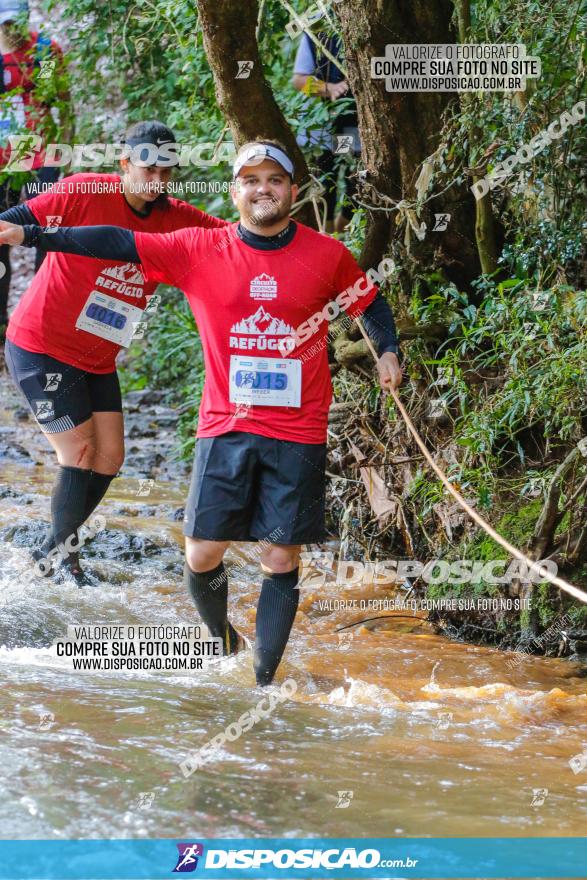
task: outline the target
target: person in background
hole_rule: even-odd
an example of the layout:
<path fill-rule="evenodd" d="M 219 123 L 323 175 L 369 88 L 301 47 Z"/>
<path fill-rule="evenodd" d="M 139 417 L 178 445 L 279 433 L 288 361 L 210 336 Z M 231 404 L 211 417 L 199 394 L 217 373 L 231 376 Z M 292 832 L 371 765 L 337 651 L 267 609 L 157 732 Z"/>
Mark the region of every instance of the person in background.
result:
<path fill-rule="evenodd" d="M 337 113 L 334 103 L 351 97 L 348 84 L 342 71 L 314 41 L 307 31 L 302 34 L 295 61 L 292 82 L 295 88 L 313 98 L 329 103 L 332 121 L 328 129 L 308 130 L 297 139 L 301 147 L 313 147 L 321 150 L 315 161 L 326 188 L 325 197 L 327 205 L 327 232 L 342 232 L 352 218 L 351 207 L 347 203 L 357 189 L 348 173 L 344 176 L 344 199 L 336 216 L 339 165 L 336 160 L 339 155 L 358 156 L 360 151 L 357 115 L 354 100 L 350 109 Z M 340 37 L 321 29 L 311 33 L 334 59 L 342 59 L 343 50 Z"/>
<path fill-rule="evenodd" d="M 30 134 L 41 137 L 45 144 L 51 139 L 68 143 L 73 135 L 71 106 L 63 54 L 58 44 L 42 33 L 30 30 L 28 21 L 29 7 L 27 0 L 0 0 L 0 212 L 18 204 L 27 172 L 33 172 L 35 183 L 48 185 L 59 178 L 58 168 L 44 166 L 44 152 L 35 145 L 32 157 L 22 162 L 11 150 L 10 137 Z M 7 323 L 7 308 L 11 275 L 10 252 L 6 245 L 0 248 L 0 343 L 4 340 Z M 24 187 L 24 194 L 27 199 L 36 194 L 30 183 Z M 35 270 L 39 268 L 44 253 L 37 248 Z M 59 118 L 58 128 L 51 112 L 52 107 L 57 110 Z"/>

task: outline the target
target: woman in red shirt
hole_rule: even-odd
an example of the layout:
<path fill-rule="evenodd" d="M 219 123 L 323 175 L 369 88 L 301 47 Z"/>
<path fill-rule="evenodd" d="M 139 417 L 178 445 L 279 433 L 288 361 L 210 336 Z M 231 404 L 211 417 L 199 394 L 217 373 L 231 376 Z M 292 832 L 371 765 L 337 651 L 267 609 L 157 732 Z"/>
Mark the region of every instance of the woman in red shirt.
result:
<path fill-rule="evenodd" d="M 7 332 L 6 359 L 11 375 L 27 399 L 38 424 L 56 452 L 59 466 L 51 501 L 52 530 L 43 544 L 33 550 L 38 573 L 49 574 L 53 568 L 46 556 L 57 546 L 62 560 L 60 567 L 80 584 L 86 581 L 75 550 L 77 531 L 103 497 L 124 460 L 124 430 L 120 388 L 114 360 L 121 347 L 128 346 L 158 283 L 146 281 L 137 265 L 50 252 L 11 316 Z M 214 228 L 226 223 L 164 193 L 175 161 L 171 144 L 176 143 L 173 133 L 160 122 L 141 122 L 128 130 L 125 140 L 132 151 L 131 159 L 121 159 L 121 174 L 76 174 L 53 185 L 52 189 L 0 215 L 0 219 L 22 225 L 63 226 L 115 224 L 134 231 L 167 232 L 190 226 Z"/>

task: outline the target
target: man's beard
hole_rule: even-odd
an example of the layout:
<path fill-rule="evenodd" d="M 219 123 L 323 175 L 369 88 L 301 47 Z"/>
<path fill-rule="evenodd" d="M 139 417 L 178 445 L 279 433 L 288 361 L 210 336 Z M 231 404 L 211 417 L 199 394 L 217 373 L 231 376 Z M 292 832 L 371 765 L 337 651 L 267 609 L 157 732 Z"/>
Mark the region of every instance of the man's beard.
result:
<path fill-rule="evenodd" d="M 289 216 L 292 202 L 290 197 L 282 203 L 272 198 L 267 201 L 262 201 L 251 205 L 248 214 L 248 218 L 251 223 L 260 227 L 271 226 Z"/>

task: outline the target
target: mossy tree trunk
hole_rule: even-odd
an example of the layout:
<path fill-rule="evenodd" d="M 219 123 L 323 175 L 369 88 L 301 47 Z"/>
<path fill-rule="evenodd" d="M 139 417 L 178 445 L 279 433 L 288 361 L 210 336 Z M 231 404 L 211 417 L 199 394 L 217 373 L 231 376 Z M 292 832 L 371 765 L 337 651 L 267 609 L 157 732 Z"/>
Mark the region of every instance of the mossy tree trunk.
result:
<path fill-rule="evenodd" d="M 495 222 L 492 207 L 491 194 L 488 192 L 476 201 L 475 235 L 482 273 L 487 274 L 493 274 L 498 267 L 498 259 L 499 253 L 496 238 Z M 455 0 L 460 43 L 465 43 L 470 39 L 471 31 L 471 21 L 470 0 Z M 469 154 L 473 161 L 476 152 L 481 142 L 482 134 L 478 126 L 472 123 L 469 129 Z M 472 116 L 475 99 L 471 94 L 462 94 L 461 101 L 463 110 Z M 474 182 L 480 179 L 475 175 Z"/>
<path fill-rule="evenodd" d="M 340 0 L 336 7 L 341 22 L 350 85 L 357 102 L 364 163 L 368 180 L 380 192 L 396 200 L 404 199 L 413 203 L 416 199 L 416 182 L 425 159 L 433 154 L 440 144 L 443 114 L 453 106 L 458 109 L 458 96 L 447 93 L 393 93 L 386 91 L 385 80 L 371 78 L 371 58 L 385 56 L 385 44 L 432 43 L 455 43 L 456 37 L 451 22 L 453 10 L 450 0 L 364 0 L 358 5 L 355 0 Z M 472 195 L 463 187 L 454 186 L 422 209 L 418 219 L 427 223 L 427 234 L 422 242 L 411 235 L 409 248 L 404 248 L 398 240 L 404 237 L 405 229 L 396 223 L 397 213 L 385 214 L 374 211 L 370 218 L 362 260 L 364 265 L 375 265 L 386 247 L 394 238 L 402 251 L 402 263 L 412 277 L 420 276 L 433 268 L 440 269 L 459 286 L 466 286 L 479 272 L 480 267 L 475 240 L 475 216 Z M 435 213 L 447 213 L 452 216 L 445 232 L 432 232 Z"/>
<path fill-rule="evenodd" d="M 205 52 L 214 77 L 217 102 L 229 126 L 237 149 L 244 143 L 258 137 L 275 138 L 285 143 L 297 169 L 296 182 L 302 186 L 310 181 L 305 159 L 264 75 L 256 33 L 259 10 L 258 0 L 197 0 Z M 302 207 L 297 216 L 302 222 L 315 226 L 316 222 L 312 208 L 310 204 Z M 248 78 L 236 78 L 239 71 L 239 61 L 253 62 Z"/>

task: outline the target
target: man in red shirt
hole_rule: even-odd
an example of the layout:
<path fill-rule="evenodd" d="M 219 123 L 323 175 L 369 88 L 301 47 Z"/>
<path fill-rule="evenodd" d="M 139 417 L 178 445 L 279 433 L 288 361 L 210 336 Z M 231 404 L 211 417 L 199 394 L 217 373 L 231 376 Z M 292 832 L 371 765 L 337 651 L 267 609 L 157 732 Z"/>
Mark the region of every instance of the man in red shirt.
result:
<path fill-rule="evenodd" d="M 44 166 L 44 150 L 36 147 L 26 161 L 14 162 L 20 157 L 11 148 L 11 138 L 28 134 L 44 143 L 49 139 L 67 143 L 73 135 L 71 107 L 65 65 L 61 49 L 56 42 L 28 27 L 29 4 L 25 0 L 0 0 L 0 212 L 19 203 L 23 181 L 28 172 L 33 172 L 35 180 L 48 185 L 58 179 L 59 168 Z M 7 319 L 7 308 L 11 274 L 9 248 L 3 245 L 0 249 L 0 341 L 3 341 Z M 58 111 L 59 128 L 55 123 L 50 111 L 52 107 Z M 35 269 L 39 267 L 43 253 L 37 250 Z M 28 184 L 25 188 L 25 198 L 31 197 Z"/>
<path fill-rule="evenodd" d="M 326 342 L 329 321 L 343 308 L 351 316 L 363 315 L 368 331 L 379 349 L 378 370 L 382 388 L 398 387 L 401 379 L 394 322 L 388 305 L 342 243 L 289 219 L 291 206 L 297 195 L 293 164 L 281 143 L 259 140 L 242 147 L 235 162 L 233 199 L 241 220 L 222 229 L 184 229 L 168 234 L 148 234 L 109 227 L 62 229 L 54 236 L 33 227 L 16 228 L 0 223 L 0 242 L 42 244 L 46 249 L 98 256 L 108 254 L 139 264 L 148 281 L 175 285 L 186 293 L 201 334 L 207 376 L 200 410 L 193 476 L 185 513 L 186 582 L 201 616 L 213 636 L 222 637 L 226 654 L 239 650 L 239 636 L 227 619 L 228 582 L 222 559 L 231 541 L 262 541 L 261 565 L 265 574 L 257 610 L 254 665 L 257 683 L 270 684 L 284 651 L 298 606 L 298 564 L 301 545 L 325 539 L 325 472 L 327 417 L 332 394 Z"/>

